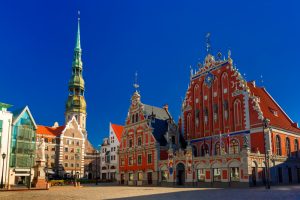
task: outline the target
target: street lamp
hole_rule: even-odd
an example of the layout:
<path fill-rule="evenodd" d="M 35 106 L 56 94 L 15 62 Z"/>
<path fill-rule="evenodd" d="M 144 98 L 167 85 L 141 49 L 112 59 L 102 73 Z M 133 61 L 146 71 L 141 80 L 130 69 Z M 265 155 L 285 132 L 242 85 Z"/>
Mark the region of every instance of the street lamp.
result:
<path fill-rule="evenodd" d="M 265 154 L 265 164 L 266 172 L 265 170 L 266 178 L 266 189 L 270 189 L 269 170 L 269 150 L 267 148 L 267 144 L 266 140 L 268 139 L 266 133 L 266 129 L 269 129 L 269 126 L 270 120 L 266 118 L 265 117 L 263 121 L 264 129 L 264 138 Z"/>
<path fill-rule="evenodd" d="M 2 166 L 2 170 L 1 183 L 0 187 L 2 190 L 3 186 L 3 180 L 4 166 L 4 161 L 6 157 L 6 155 L 4 152 L 2 155 L 3 162 Z"/>

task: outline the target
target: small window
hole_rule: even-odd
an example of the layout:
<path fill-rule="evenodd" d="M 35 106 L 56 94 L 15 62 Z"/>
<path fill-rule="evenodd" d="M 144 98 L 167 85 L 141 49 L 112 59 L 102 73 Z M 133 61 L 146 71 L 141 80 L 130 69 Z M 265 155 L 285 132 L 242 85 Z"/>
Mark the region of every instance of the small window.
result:
<path fill-rule="evenodd" d="M 68 152 L 68 148 L 66 146 L 64 150 L 66 152 Z"/>
<path fill-rule="evenodd" d="M 129 146 L 130 148 L 133 147 L 133 143 L 132 139 L 129 139 Z"/>
<path fill-rule="evenodd" d="M 142 144 L 142 137 L 138 137 L 138 146 L 141 146 Z"/>
<path fill-rule="evenodd" d="M 142 163 L 142 155 L 138 155 L 137 162 L 138 165 L 141 165 Z"/>
<path fill-rule="evenodd" d="M 128 159 L 128 161 L 129 165 L 133 165 L 133 159 L 131 155 Z"/>
<path fill-rule="evenodd" d="M 152 163 L 152 154 L 148 154 L 148 160 L 147 158 L 148 164 L 150 164 Z"/>

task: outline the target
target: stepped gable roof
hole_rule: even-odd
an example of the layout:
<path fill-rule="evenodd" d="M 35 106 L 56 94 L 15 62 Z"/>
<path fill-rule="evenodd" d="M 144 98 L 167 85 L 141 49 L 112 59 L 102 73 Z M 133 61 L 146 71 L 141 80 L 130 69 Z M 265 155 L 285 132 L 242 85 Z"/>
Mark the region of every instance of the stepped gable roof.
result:
<path fill-rule="evenodd" d="M 65 126 L 54 127 L 50 127 L 41 125 L 39 125 L 38 124 L 36 133 L 39 134 L 44 135 L 55 136 L 55 137 L 60 135 L 60 133 L 61 135 L 63 131 L 65 128 Z"/>
<path fill-rule="evenodd" d="M 261 87 L 255 87 L 253 83 L 252 82 L 248 82 L 248 87 L 250 88 L 251 94 L 251 95 L 254 94 L 255 96 L 260 98 L 259 104 L 264 117 L 270 120 L 270 125 L 275 127 L 289 131 L 295 132 L 300 134 L 300 129 L 296 127 L 296 123 L 292 121 L 289 117 L 279 105 L 272 97 L 267 91 L 265 88 Z"/>
<path fill-rule="evenodd" d="M 115 133 L 119 142 L 121 141 L 121 138 L 124 127 L 120 125 L 115 124 L 111 124 L 111 126 Z"/>
<path fill-rule="evenodd" d="M 149 116 L 154 115 L 154 120 L 151 120 L 151 126 L 153 129 L 153 134 L 157 142 L 159 142 L 161 146 L 165 146 L 167 143 L 165 136 L 165 135 L 168 130 L 168 121 L 166 121 L 170 119 L 170 117 L 167 112 L 164 108 L 159 108 L 157 107 L 144 104 L 144 115 L 149 118 Z"/>

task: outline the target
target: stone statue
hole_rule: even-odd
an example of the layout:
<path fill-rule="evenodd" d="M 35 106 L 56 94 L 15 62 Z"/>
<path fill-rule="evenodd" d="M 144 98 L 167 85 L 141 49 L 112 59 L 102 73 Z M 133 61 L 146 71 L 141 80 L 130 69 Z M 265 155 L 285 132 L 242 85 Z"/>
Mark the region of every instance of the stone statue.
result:
<path fill-rule="evenodd" d="M 45 161 L 45 143 L 44 138 L 41 138 L 40 142 L 37 148 L 37 160 L 44 161 Z"/>

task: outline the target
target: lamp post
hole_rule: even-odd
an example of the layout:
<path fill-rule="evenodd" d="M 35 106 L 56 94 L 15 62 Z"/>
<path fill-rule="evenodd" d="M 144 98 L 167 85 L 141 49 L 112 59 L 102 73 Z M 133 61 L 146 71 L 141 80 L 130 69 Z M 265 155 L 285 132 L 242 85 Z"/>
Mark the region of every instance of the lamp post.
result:
<path fill-rule="evenodd" d="M 4 185 L 3 186 L 3 181 L 4 167 L 4 161 L 6 157 L 6 155 L 4 152 L 2 155 L 3 162 L 2 166 L 2 170 L 1 183 L 0 188 L 2 189 Z"/>
<path fill-rule="evenodd" d="M 265 154 L 265 164 L 266 172 L 265 170 L 266 178 L 266 189 L 270 189 L 269 170 L 269 150 L 267 148 L 267 141 L 265 140 L 269 139 L 266 137 L 268 137 L 266 132 L 268 131 L 266 130 L 267 128 L 269 132 L 269 126 L 270 120 L 266 118 L 265 117 L 263 121 L 264 129 L 264 138 Z"/>
<path fill-rule="evenodd" d="M 97 149 L 96 151 L 96 185 L 98 185 L 98 155 L 99 151 Z"/>

